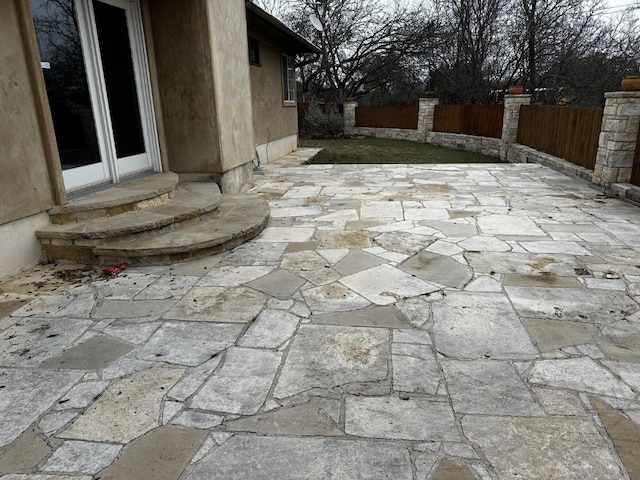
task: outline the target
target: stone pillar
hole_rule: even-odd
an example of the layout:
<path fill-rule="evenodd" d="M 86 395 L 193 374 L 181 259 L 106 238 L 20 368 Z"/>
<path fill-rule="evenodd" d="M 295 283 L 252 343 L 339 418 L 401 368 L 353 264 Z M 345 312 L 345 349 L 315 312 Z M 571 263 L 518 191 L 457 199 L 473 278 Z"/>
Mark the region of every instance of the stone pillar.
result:
<path fill-rule="evenodd" d="M 439 104 L 439 98 L 419 98 L 418 130 L 418 136 L 421 141 L 425 142 L 427 138 L 427 134 L 433 131 L 435 107 Z"/>
<path fill-rule="evenodd" d="M 609 187 L 614 183 L 626 183 L 630 182 L 640 121 L 640 92 L 636 91 L 610 92 L 605 94 L 605 105 L 594 172 L 595 182 L 605 187 Z"/>
<path fill-rule="evenodd" d="M 343 106 L 344 132 L 345 135 L 349 135 L 352 134 L 355 127 L 355 112 L 358 105 L 357 101 L 351 100 L 347 100 Z"/>
<path fill-rule="evenodd" d="M 531 94 L 517 94 L 513 95 L 504 95 L 504 108 L 502 132 L 502 144 L 500 150 L 500 158 L 507 161 L 509 146 L 512 143 L 517 143 L 517 137 L 519 120 L 520 108 L 523 105 L 529 105 L 531 102 Z"/>

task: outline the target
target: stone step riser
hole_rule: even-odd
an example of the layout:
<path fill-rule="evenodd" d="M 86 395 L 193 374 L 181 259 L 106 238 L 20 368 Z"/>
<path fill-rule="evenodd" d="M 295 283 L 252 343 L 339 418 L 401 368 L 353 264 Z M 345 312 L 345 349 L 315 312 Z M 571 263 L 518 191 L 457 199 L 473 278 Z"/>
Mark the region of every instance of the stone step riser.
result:
<path fill-rule="evenodd" d="M 125 261 L 133 265 L 159 265 L 206 256 L 230 249 L 254 237 L 262 231 L 269 217 L 269 207 L 258 197 L 231 196 L 227 199 L 222 199 L 218 207 L 197 217 L 158 228 L 137 233 L 101 239 L 41 239 L 43 257 L 44 261 L 65 261 L 90 264 L 110 265 L 121 263 Z M 173 236 L 171 241 L 162 240 L 159 247 L 156 240 L 168 235 Z M 194 237 L 193 227 L 198 231 Z M 205 222 L 213 222 L 210 226 Z"/>
<path fill-rule="evenodd" d="M 85 239 L 64 239 L 54 238 L 50 239 L 44 238 L 39 239 L 41 246 L 44 261 L 54 261 L 58 260 L 75 261 L 79 261 L 87 263 L 102 263 L 97 255 L 92 254 L 95 248 L 108 246 L 111 242 L 131 240 L 136 239 L 141 240 L 190 227 L 207 220 L 215 214 L 215 210 L 204 213 L 194 218 L 171 223 L 167 225 L 129 234 L 113 236 L 107 238 Z"/>
<path fill-rule="evenodd" d="M 133 256 L 129 253 L 121 255 L 99 255 L 96 262 L 101 265 L 116 265 L 126 261 L 131 265 L 136 266 L 144 266 L 165 265 L 183 261 L 191 260 L 217 254 L 226 251 L 230 250 L 253 238 L 261 232 L 266 223 L 265 219 L 265 223 L 254 228 L 240 236 L 217 245 L 195 249 L 191 251 L 186 251 L 181 253 Z"/>
<path fill-rule="evenodd" d="M 102 232 L 98 233 L 92 238 L 71 238 L 63 236 L 56 236 L 50 235 L 42 236 L 38 235 L 38 239 L 42 246 L 49 245 L 75 247 L 93 247 L 103 245 L 110 242 L 136 239 L 144 239 L 160 234 L 177 230 L 195 225 L 210 218 L 217 212 L 215 208 L 193 217 L 169 219 L 164 223 L 151 225 L 141 226 L 141 230 L 118 234 L 106 234 Z"/>
<path fill-rule="evenodd" d="M 127 203 L 111 207 L 74 212 L 64 213 L 50 213 L 49 216 L 52 224 L 57 225 L 61 225 L 81 222 L 111 217 L 136 211 L 144 210 L 162 205 L 168 203 L 175 194 L 175 190 L 162 194 L 152 198 L 136 202 Z"/>
<path fill-rule="evenodd" d="M 111 217 L 134 211 L 147 209 L 167 203 L 171 200 L 175 194 L 179 178 L 173 171 L 147 177 L 132 183 L 116 186 L 70 203 L 52 208 L 49 213 L 52 224 L 59 225 Z"/>

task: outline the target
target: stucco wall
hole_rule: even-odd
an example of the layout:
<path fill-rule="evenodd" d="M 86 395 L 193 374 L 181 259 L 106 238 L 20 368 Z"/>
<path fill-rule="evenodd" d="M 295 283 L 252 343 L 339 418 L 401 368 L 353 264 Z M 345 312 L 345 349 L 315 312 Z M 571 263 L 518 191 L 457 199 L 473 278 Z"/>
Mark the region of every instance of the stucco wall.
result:
<path fill-rule="evenodd" d="M 0 225 L 5 223 L 45 211 L 53 206 L 53 197 L 45 155 L 45 147 L 42 139 L 34 81 L 30 76 L 29 65 L 30 54 L 23 38 L 31 32 L 21 32 L 21 28 L 24 24 L 18 14 L 17 4 L 12 0 L 0 1 L 0 166 L 2 170 L 0 177 Z"/>
<path fill-rule="evenodd" d="M 208 8 L 211 48 L 213 55 L 213 68 L 216 108 L 219 121 L 218 127 L 222 171 L 226 172 L 250 162 L 255 157 L 251 100 L 251 87 L 249 79 L 248 40 L 247 34 L 245 0 L 208 0 Z"/>
<path fill-rule="evenodd" d="M 263 145 L 292 135 L 297 134 L 297 106 L 283 105 L 283 92 L 281 58 L 281 54 L 279 50 L 263 42 L 259 42 L 260 54 L 260 66 L 251 65 L 250 69 L 255 141 L 256 145 Z"/>
<path fill-rule="evenodd" d="M 177 2 L 173 0 L 148 0 L 148 9 L 152 32 L 157 76 L 156 81 L 162 107 L 166 151 L 169 168 L 176 172 L 222 172 L 216 115 L 216 99 L 214 89 L 213 60 L 209 38 L 208 7 L 207 0 L 192 0 L 185 2 Z"/>

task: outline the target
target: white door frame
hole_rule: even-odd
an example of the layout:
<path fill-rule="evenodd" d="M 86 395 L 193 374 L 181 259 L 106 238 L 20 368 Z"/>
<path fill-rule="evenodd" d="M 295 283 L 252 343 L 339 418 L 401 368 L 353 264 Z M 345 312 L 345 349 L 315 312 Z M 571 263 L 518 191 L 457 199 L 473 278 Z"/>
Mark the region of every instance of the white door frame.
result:
<path fill-rule="evenodd" d="M 125 10 L 133 63 L 137 97 L 145 149 L 144 153 L 122 158 L 117 158 L 103 69 L 92 0 L 75 0 L 83 54 L 88 80 L 91 101 L 93 109 L 100 156 L 102 162 L 63 171 L 64 182 L 67 192 L 106 182 L 118 183 L 122 177 L 149 170 L 161 172 L 161 164 L 152 94 L 139 0 L 96 0 Z"/>

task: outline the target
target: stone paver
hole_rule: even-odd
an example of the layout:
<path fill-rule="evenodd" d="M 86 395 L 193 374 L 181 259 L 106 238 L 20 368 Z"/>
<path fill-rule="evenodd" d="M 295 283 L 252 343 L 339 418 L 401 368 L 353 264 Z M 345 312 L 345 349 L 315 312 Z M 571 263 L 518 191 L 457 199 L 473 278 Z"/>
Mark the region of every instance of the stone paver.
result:
<path fill-rule="evenodd" d="M 396 480 L 409 480 L 413 478 L 409 452 L 402 444 L 328 439 L 315 439 L 271 437 L 235 436 L 202 460 L 186 475 L 185 480 L 241 479 L 252 480 L 270 480 L 276 478 L 284 480 L 291 480 L 303 478 L 333 478 L 338 479 L 357 478 L 375 480 L 380 480 L 392 478 Z"/>
<path fill-rule="evenodd" d="M 422 480 L 459 479 L 503 480 L 632 479 L 638 476 L 637 456 L 640 415 L 640 208 L 601 195 L 585 183 L 536 164 L 432 165 L 301 165 L 301 153 L 265 166 L 255 175 L 253 192 L 268 198 L 273 214 L 261 236 L 229 251 L 194 261 L 154 267 L 130 267 L 111 278 L 84 266 L 45 265 L 0 283 L 0 470 L 3 480 L 152 479 L 168 480 L 333 478 Z"/>

